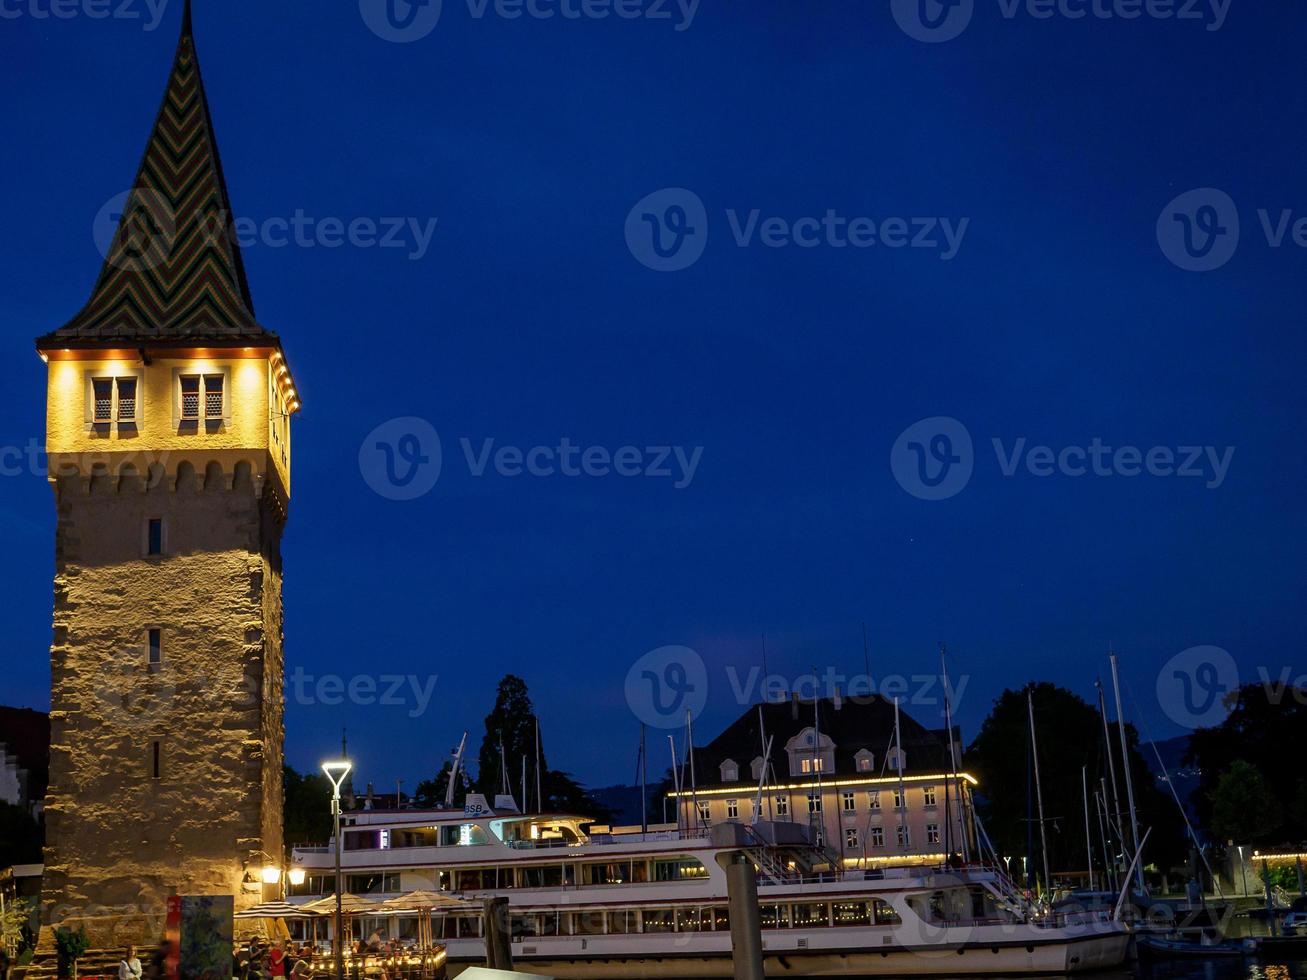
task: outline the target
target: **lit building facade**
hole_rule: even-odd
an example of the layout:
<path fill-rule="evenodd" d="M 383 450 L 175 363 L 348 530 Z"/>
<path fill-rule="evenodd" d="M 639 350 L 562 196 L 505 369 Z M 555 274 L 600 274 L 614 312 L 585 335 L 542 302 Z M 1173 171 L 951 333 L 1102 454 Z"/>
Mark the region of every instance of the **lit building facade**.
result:
<path fill-rule="evenodd" d="M 36 341 L 48 369 L 47 448 L 57 513 L 53 625 L 51 741 L 42 919 L 49 925 L 85 926 L 95 948 L 157 942 L 167 895 L 236 895 L 237 908 L 262 900 L 264 867 L 282 862 L 283 646 L 280 543 L 290 496 L 290 418 L 301 408 L 280 339 L 256 321 L 193 39 L 189 2 L 162 105 L 92 296 L 70 322 Z"/>
<path fill-rule="evenodd" d="M 681 790 L 673 793 L 682 827 L 708 829 L 717 823 L 771 821 L 803 824 L 811 828 L 813 838 L 845 867 L 874 867 L 880 864 L 938 863 L 951 854 L 963 856 L 972 848 L 971 792 L 977 781 L 961 769 L 961 735 L 954 730 L 954 758 L 950 760 L 948 730 L 927 730 L 901 710 L 899 719 L 901 750 L 896 746 L 893 703 L 875 695 L 855 698 L 793 699 L 750 707 L 718 737 L 694 753 L 694 787 L 687 767 Z M 771 755 L 764 759 L 763 744 L 771 739 Z"/>

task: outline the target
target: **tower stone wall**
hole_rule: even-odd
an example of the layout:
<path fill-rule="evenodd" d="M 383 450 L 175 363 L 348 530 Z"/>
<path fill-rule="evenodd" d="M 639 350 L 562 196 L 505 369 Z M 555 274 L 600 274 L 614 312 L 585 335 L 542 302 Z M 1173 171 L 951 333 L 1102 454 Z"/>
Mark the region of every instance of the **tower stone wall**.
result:
<path fill-rule="evenodd" d="M 142 476 L 74 475 L 58 478 L 52 697 L 52 742 L 44 897 L 47 923 L 86 926 L 96 947 L 158 940 L 164 899 L 171 894 L 233 894 L 244 907 L 262 899 L 261 868 L 282 863 L 282 705 L 283 663 L 280 541 L 284 510 L 274 488 L 259 489 L 248 463 L 227 471 L 216 463 L 201 472 L 187 460 L 170 472 L 161 467 Z M 163 555 L 148 555 L 151 519 L 162 521 Z M 150 664 L 150 630 L 158 630 L 158 664 Z"/>

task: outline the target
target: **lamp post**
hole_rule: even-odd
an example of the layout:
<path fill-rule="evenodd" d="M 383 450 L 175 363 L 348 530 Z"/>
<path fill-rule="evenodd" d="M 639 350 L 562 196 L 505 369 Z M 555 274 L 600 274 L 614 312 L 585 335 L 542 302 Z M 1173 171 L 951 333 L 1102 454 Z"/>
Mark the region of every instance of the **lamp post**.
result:
<path fill-rule="evenodd" d="M 336 882 L 335 923 L 334 927 L 333 944 L 337 980 L 344 980 L 343 929 L 342 897 L 343 893 L 341 822 L 341 800 L 340 789 L 344 780 L 352 768 L 352 764 L 346 760 L 323 762 L 322 769 L 333 785 L 332 812 L 333 816 Z"/>

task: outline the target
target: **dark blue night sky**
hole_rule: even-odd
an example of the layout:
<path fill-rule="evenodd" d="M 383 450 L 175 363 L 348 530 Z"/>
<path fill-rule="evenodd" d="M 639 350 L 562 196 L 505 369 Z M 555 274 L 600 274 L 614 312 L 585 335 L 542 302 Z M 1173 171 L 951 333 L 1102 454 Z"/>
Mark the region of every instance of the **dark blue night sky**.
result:
<path fill-rule="evenodd" d="M 702 0 L 691 21 L 670 1 L 667 18 L 508 17 L 468 0 L 445 0 L 439 25 L 423 39 L 391 44 L 369 28 L 357 2 L 196 0 L 196 36 L 234 208 L 248 223 L 405 218 L 401 247 L 282 245 L 261 234 L 243 251 L 260 321 L 282 334 L 306 407 L 295 425 L 293 503 L 285 542 L 288 670 L 310 675 L 438 675 L 430 705 L 311 705 L 312 691 L 288 705 L 288 760 L 305 769 L 333 750 L 345 723 L 361 773 L 382 787 L 432 774 L 466 727 L 477 745 L 498 677 L 511 670 L 529 681 L 552 764 L 595 786 L 632 778 L 639 724 L 623 692 L 628 668 L 646 652 L 672 643 L 694 648 L 708 665 L 709 697 L 697 731 L 711 736 L 740 710 L 726 669 L 757 665 L 765 633 L 769 667 L 790 679 L 816 666 L 860 672 L 865 620 L 874 675 L 935 673 L 941 639 L 966 682 L 957 716 L 971 736 L 1002 688 L 1048 678 L 1089 696 L 1115 642 L 1129 690 L 1157 737 L 1179 734 L 1176 712 L 1158 711 L 1157 674 L 1172 657 L 1199 644 L 1228 649 L 1245 681 L 1304 663 L 1304 375 L 1307 256 L 1292 224 L 1307 215 L 1307 11 L 1295 3 L 1153 4 L 1197 19 L 1117 16 L 1143 3 L 1035 5 L 982 0 L 957 39 L 926 44 L 899 28 L 900 0 Z M 49 487 L 15 452 L 43 437 L 45 376 L 31 340 L 67 321 L 86 298 L 100 264 L 92 229 L 103 204 L 129 186 L 160 100 L 182 12 L 173 0 L 152 32 L 145 0 L 127 5 L 139 18 L 41 18 L 50 0 L 0 0 L 3 348 L 0 507 L 7 603 L 2 703 L 47 707 L 54 513 Z M 563 441 L 607 451 L 666 446 L 702 452 L 690 482 L 656 476 L 475 474 L 462 449 L 556 447 Z M 948 500 L 920 499 L 896 480 L 890 452 L 909 425 L 938 416 L 957 419 L 975 445 L 972 478 Z M 1228 193 L 1241 228 L 1237 251 L 1213 271 L 1182 270 L 1159 244 L 1158 226 L 1183 229 L 1167 204 L 1197 187 Z M 360 447 L 377 426 L 405 416 L 426 419 L 440 435 L 444 462 L 434 489 L 410 502 L 373 492 L 385 470 Z M 627 247 L 626 222 L 637 201 L 668 187 L 689 190 L 648 205 L 667 241 L 686 201 L 703 256 L 681 271 L 652 271 Z M 1132 457 L 1107 457 L 1110 476 L 1059 471 L 1055 454 L 1096 441 L 1148 452 L 1212 446 L 1195 476 L 1128 475 Z M 921 218 L 966 228 L 956 247 L 836 246 L 818 219 L 792 227 L 815 246 L 772 247 L 785 225 L 828 215 L 927 240 Z M 898 462 L 964 449 L 956 426 L 939 443 L 928 427 L 899 444 Z M 1185 217 L 1232 240 L 1229 206 L 1209 195 Z M 1015 447 L 1051 446 L 1053 476 L 1037 452 L 1003 473 Z M 438 219 L 426 251 L 411 228 Z M 937 707 L 917 707 L 919 720 L 940 725 Z M 382 431 L 400 447 L 408 422 Z M 749 245 L 735 237 L 758 211 Z"/>

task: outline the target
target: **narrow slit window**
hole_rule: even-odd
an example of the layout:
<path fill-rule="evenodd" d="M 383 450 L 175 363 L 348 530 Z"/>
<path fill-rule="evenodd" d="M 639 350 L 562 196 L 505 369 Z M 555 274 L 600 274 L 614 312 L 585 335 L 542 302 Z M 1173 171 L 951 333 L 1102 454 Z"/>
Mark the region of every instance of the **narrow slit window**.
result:
<path fill-rule="evenodd" d="M 113 421 L 113 379 L 93 379 L 93 418 L 96 423 L 107 423 Z"/>
<path fill-rule="evenodd" d="M 131 423 L 137 420 L 137 378 L 118 378 L 117 383 L 117 420 L 121 423 Z"/>
<path fill-rule="evenodd" d="M 181 389 L 181 417 L 185 420 L 198 420 L 200 416 L 200 387 L 201 379 L 197 376 L 185 376 L 180 379 Z"/>
<path fill-rule="evenodd" d="M 207 419 L 222 419 L 224 412 L 224 394 L 223 375 L 210 375 L 204 377 L 205 399 L 205 413 Z"/>
<path fill-rule="evenodd" d="M 148 662 L 150 666 L 161 666 L 162 658 L 161 630 L 157 628 L 148 629 Z"/>
<path fill-rule="evenodd" d="M 151 741 L 150 754 L 151 778 L 156 779 L 161 778 L 161 742 L 157 740 Z"/>
<path fill-rule="evenodd" d="M 161 518 L 152 518 L 148 521 L 147 544 L 147 554 L 153 556 L 163 555 L 163 523 Z"/>

